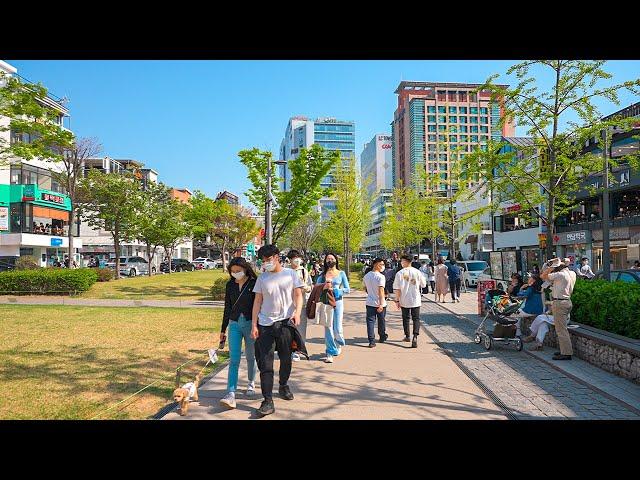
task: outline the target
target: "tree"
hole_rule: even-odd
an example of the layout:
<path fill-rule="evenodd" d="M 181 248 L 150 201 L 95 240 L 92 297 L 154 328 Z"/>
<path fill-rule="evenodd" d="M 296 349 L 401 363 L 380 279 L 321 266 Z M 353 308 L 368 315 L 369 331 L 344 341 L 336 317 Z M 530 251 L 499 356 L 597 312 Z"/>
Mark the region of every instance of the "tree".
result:
<path fill-rule="evenodd" d="M 291 178 L 288 184 L 290 188 L 286 191 L 280 190 L 278 183 L 281 179 L 272 177 L 272 193 L 275 200 L 275 207 L 272 212 L 272 236 L 274 244 L 305 215 L 311 211 L 322 197 L 328 195 L 330 189 L 322 187 L 321 183 L 340 159 L 340 154 L 336 151 L 326 151 L 319 145 L 315 144 L 308 148 L 301 148 L 298 156 L 288 162 L 288 168 L 291 173 Z M 250 150 L 243 150 L 239 152 L 240 161 L 247 167 L 249 179 L 252 185 L 247 194 L 252 204 L 263 214 L 265 208 L 268 162 L 273 153 L 254 148 Z"/>
<path fill-rule="evenodd" d="M 59 183 L 63 185 L 71 201 L 71 209 L 69 213 L 68 248 L 69 258 L 73 259 L 73 226 L 76 220 L 76 215 L 79 213 L 77 204 L 79 199 L 78 194 L 79 183 L 83 176 L 84 161 L 99 154 L 102 150 L 102 146 L 96 138 L 74 138 L 68 147 L 64 149 L 61 160 L 63 171 L 53 174 Z M 74 262 L 70 262 L 71 268 Z"/>
<path fill-rule="evenodd" d="M 320 213 L 312 211 L 303 217 L 287 231 L 282 239 L 284 243 L 294 249 L 298 250 L 306 257 L 311 251 L 317 243 L 321 235 L 321 230 Z"/>
<path fill-rule="evenodd" d="M 172 270 L 171 260 L 176 247 L 187 237 L 191 234 L 191 227 L 188 221 L 185 220 L 190 207 L 174 198 L 170 198 L 161 208 L 163 214 L 159 216 L 157 226 L 157 238 L 154 239 L 159 245 L 163 247 L 169 267 L 169 274 Z"/>
<path fill-rule="evenodd" d="M 508 119 L 516 119 L 518 126 L 525 127 L 532 144 L 520 148 L 521 158 L 504 150 L 505 142 L 489 142 L 487 151 L 477 151 L 465 158 L 465 167 L 470 174 L 478 174 L 485 186 L 484 195 L 503 200 L 508 199 L 526 207 L 546 225 L 547 256 L 552 257 L 556 218 L 571 211 L 575 203 L 574 197 L 587 176 L 603 171 L 602 156 L 584 152 L 584 145 L 591 139 L 600 137 L 602 131 L 609 135 L 613 128 L 630 129 L 634 119 L 603 118 L 593 102 L 599 98 L 619 105 L 618 92 L 622 90 L 639 93 L 640 79 L 600 86 L 601 81 L 610 79 L 611 75 L 602 69 L 605 61 L 560 60 L 534 60 L 517 63 L 507 71 L 507 75 L 515 74 L 518 83 L 512 90 L 493 84 L 498 75 L 491 76 L 478 90 L 491 91 L 491 100 L 501 104 L 503 111 L 500 126 Z M 638 168 L 638 158 L 630 156 L 622 159 L 610 159 L 613 167 L 624 160 Z"/>
<path fill-rule="evenodd" d="M 52 105 L 53 101 L 49 99 L 47 89 L 40 83 L 36 84 L 24 83 L 18 78 L 0 72 L 0 117 L 8 117 L 8 123 L 0 125 L 0 131 L 11 131 L 11 138 L 9 142 L 0 137 L 0 163 L 11 162 L 15 157 L 26 160 L 37 159 L 53 161 L 61 161 L 64 157 L 63 153 L 65 149 L 71 146 L 73 142 L 73 134 L 61 126 L 59 120 L 61 112 Z"/>
<path fill-rule="evenodd" d="M 138 213 L 138 226 L 136 236 L 138 240 L 146 245 L 147 259 L 149 268 L 148 275 L 152 276 L 152 263 L 158 247 L 164 245 L 172 245 L 174 241 L 181 242 L 188 232 L 173 227 L 173 222 L 182 223 L 182 218 L 177 199 L 171 198 L 171 189 L 160 183 L 149 182 L 148 187 L 140 192 L 140 200 L 137 207 Z"/>
<path fill-rule="evenodd" d="M 335 168 L 333 175 L 333 186 L 331 195 L 335 200 L 335 210 L 331 212 L 327 221 L 322 226 L 322 236 L 326 245 L 333 250 L 343 254 L 345 258 L 345 271 L 349 275 L 351 254 L 354 250 L 358 250 L 364 241 L 366 230 L 370 223 L 370 202 L 367 192 L 367 187 L 359 177 L 356 166 L 355 158 L 348 158 Z"/>
<path fill-rule="evenodd" d="M 95 169 L 91 169 L 86 178 L 82 179 L 79 185 L 79 197 L 82 203 L 81 208 L 83 216 L 91 227 L 110 231 L 114 242 L 116 268 L 114 277 L 119 278 L 120 257 L 120 241 L 130 241 L 136 238 L 139 219 L 138 214 L 140 202 L 141 190 L 140 184 L 133 175 L 120 173 L 104 173 Z"/>

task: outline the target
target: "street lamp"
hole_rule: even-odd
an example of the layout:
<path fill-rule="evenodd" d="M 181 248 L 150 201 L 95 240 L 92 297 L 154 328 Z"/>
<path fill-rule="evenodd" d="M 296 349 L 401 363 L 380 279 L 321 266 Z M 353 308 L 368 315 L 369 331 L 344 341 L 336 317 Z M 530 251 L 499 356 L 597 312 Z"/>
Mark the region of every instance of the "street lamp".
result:
<path fill-rule="evenodd" d="M 265 244 L 272 244 L 272 236 L 271 213 L 272 203 L 274 199 L 271 191 L 273 186 L 271 185 L 272 179 L 272 165 L 271 154 L 268 158 L 267 179 L 267 186 L 265 206 Z M 273 161 L 277 165 L 286 165 L 287 161 Z"/>

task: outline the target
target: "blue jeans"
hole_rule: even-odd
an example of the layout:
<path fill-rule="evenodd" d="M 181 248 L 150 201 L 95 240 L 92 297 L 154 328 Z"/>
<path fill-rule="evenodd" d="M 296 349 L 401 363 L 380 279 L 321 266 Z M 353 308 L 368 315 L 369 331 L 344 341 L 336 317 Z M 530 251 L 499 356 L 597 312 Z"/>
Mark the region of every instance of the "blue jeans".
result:
<path fill-rule="evenodd" d="M 331 328 L 325 326 L 326 355 L 338 356 L 338 346 L 344 346 L 345 342 L 343 334 L 343 313 L 344 309 L 343 300 L 336 300 L 336 306 L 333 312 L 333 319 Z"/>
<path fill-rule="evenodd" d="M 245 353 L 247 361 L 248 378 L 250 383 L 254 383 L 257 367 L 255 356 L 255 340 L 251 338 L 251 328 L 252 322 L 241 315 L 240 315 L 237 321 L 230 321 L 228 331 L 230 359 L 227 387 L 228 392 L 236 392 L 238 381 L 238 374 L 241 357 L 242 344 L 243 337 L 245 341 Z"/>
<path fill-rule="evenodd" d="M 378 312 L 376 307 L 366 305 L 366 319 L 367 331 L 368 339 L 370 343 L 375 341 L 375 334 L 374 327 L 377 319 L 378 330 L 378 334 L 381 339 L 385 336 L 386 332 L 385 323 L 386 307 L 384 307 L 382 312 Z"/>

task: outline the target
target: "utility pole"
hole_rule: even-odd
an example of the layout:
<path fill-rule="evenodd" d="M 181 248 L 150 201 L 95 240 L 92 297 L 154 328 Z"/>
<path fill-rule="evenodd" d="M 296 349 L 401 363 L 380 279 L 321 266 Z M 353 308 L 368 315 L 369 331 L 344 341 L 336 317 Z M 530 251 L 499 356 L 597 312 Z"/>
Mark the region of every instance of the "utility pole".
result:
<path fill-rule="evenodd" d="M 269 245 L 272 244 L 272 237 L 271 214 L 271 184 L 272 180 L 271 161 L 271 154 L 270 151 L 268 156 L 267 175 L 267 187 L 266 191 L 265 212 L 265 244 Z"/>
<path fill-rule="evenodd" d="M 607 132 L 606 129 L 602 131 L 602 149 L 604 164 L 603 191 L 602 233 L 603 237 L 603 252 L 602 256 L 603 266 L 603 275 L 605 280 L 610 281 L 610 241 L 609 234 L 610 227 L 609 188 L 609 168 L 608 155 Z"/>

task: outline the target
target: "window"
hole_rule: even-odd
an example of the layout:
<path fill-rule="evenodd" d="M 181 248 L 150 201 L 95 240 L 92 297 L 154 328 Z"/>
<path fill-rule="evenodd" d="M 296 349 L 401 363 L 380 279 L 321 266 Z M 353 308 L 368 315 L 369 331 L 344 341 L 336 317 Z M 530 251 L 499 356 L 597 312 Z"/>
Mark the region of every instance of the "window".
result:
<path fill-rule="evenodd" d="M 431 132 L 436 132 L 436 126 L 434 125 L 428 125 L 428 131 Z"/>
<path fill-rule="evenodd" d="M 457 113 L 457 107 L 453 106 L 450 106 L 448 110 L 449 114 L 453 114 Z"/>
<path fill-rule="evenodd" d="M 449 142 L 457 142 L 457 135 L 449 135 Z"/>
<path fill-rule="evenodd" d="M 436 142 L 436 135 L 434 134 L 429 134 L 428 137 L 428 141 L 431 142 Z"/>
<path fill-rule="evenodd" d="M 460 142 L 468 142 L 468 136 L 466 135 L 460 135 Z"/>
<path fill-rule="evenodd" d="M 477 94 L 475 93 L 469 93 L 469 98 L 470 102 L 477 102 Z"/>
<path fill-rule="evenodd" d="M 438 118 L 438 122 L 442 123 L 446 123 L 446 115 L 439 115 Z"/>
<path fill-rule="evenodd" d="M 446 125 L 441 125 L 443 124 L 439 125 L 438 126 L 438 131 L 446 131 L 447 129 Z"/>
<path fill-rule="evenodd" d="M 436 107 L 434 106 L 428 106 L 427 108 L 427 112 L 430 113 L 436 113 Z"/>
<path fill-rule="evenodd" d="M 436 116 L 434 115 L 428 115 L 428 122 L 431 123 L 435 123 L 436 121 Z"/>
<path fill-rule="evenodd" d="M 480 128 L 480 132 L 483 133 L 488 133 L 488 126 L 481 126 Z"/>
<path fill-rule="evenodd" d="M 468 131 L 468 127 L 466 126 L 460 126 L 460 130 L 459 131 L 463 133 L 467 133 Z"/>
<path fill-rule="evenodd" d="M 440 179 L 445 180 L 447 179 L 447 173 L 440 173 Z"/>
<path fill-rule="evenodd" d="M 435 161 L 437 159 L 437 155 L 434 153 L 429 153 L 428 155 L 428 159 L 431 161 Z"/>
<path fill-rule="evenodd" d="M 480 123 L 484 124 L 488 124 L 488 117 L 482 116 L 484 117 L 480 117 Z"/>
<path fill-rule="evenodd" d="M 484 115 L 488 115 L 488 108 L 485 107 L 481 107 L 480 109 L 480 113 Z"/>
<path fill-rule="evenodd" d="M 441 134 L 439 135 L 438 136 L 438 141 L 441 142 L 445 142 L 446 140 L 446 135 Z"/>
<path fill-rule="evenodd" d="M 471 126 L 471 133 L 478 133 L 479 131 L 479 127 L 477 126 Z"/>
<path fill-rule="evenodd" d="M 467 114 L 467 107 L 459 107 L 459 113 L 462 114 Z"/>
<path fill-rule="evenodd" d="M 446 162 L 447 160 L 447 154 L 439 154 L 439 160 L 442 161 Z M 446 169 L 446 163 L 444 164 L 444 168 L 442 163 L 441 162 L 440 166 L 441 170 L 442 168 Z"/>
<path fill-rule="evenodd" d="M 434 171 L 436 170 L 436 164 L 434 163 L 430 163 L 429 166 L 429 170 L 433 172 Z"/>
<path fill-rule="evenodd" d="M 428 151 L 436 151 L 436 145 L 434 144 L 428 144 Z"/>
<path fill-rule="evenodd" d="M 469 116 L 470 123 L 477 124 L 478 122 L 478 117 L 476 116 L 471 116 L 470 118 Z"/>
<path fill-rule="evenodd" d="M 468 123 L 467 118 L 466 116 L 459 116 L 459 123 L 464 124 Z"/>
<path fill-rule="evenodd" d="M 446 113 L 446 107 L 444 106 L 438 106 L 438 113 Z"/>
<path fill-rule="evenodd" d="M 471 142 L 476 143 L 478 142 L 478 136 L 476 135 L 472 135 L 471 138 Z"/>
<path fill-rule="evenodd" d="M 457 133 L 458 131 L 458 127 L 454 125 L 452 125 L 449 127 L 449 131 L 452 133 Z"/>
<path fill-rule="evenodd" d="M 457 116 L 449 116 L 449 123 L 457 123 Z"/>
<path fill-rule="evenodd" d="M 473 114 L 478 114 L 478 108 L 476 107 L 470 107 L 470 113 Z"/>

